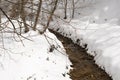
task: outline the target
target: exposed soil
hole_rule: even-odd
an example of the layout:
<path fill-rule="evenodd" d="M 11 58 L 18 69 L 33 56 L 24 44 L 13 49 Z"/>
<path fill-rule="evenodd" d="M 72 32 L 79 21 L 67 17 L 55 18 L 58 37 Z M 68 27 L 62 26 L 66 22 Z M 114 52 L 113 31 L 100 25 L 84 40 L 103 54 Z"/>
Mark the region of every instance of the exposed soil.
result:
<path fill-rule="evenodd" d="M 93 57 L 87 54 L 85 50 L 86 49 L 84 49 L 79 46 L 75 44 L 69 39 L 65 37 L 64 37 L 57 33 L 52 31 L 63 44 L 64 48 L 65 46 L 66 51 L 69 56 L 69 58 L 73 65 L 72 64 L 73 70 L 70 71 L 70 75 L 72 79 L 73 80 L 112 80 L 111 77 L 108 76 L 105 72 L 106 71 L 104 71 L 97 66 L 94 61 Z"/>

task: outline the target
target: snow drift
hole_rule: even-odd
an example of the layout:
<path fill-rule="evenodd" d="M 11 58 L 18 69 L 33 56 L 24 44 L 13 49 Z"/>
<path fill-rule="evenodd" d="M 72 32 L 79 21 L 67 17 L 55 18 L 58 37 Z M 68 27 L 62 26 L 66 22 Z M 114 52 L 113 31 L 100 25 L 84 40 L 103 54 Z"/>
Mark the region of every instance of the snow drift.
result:
<path fill-rule="evenodd" d="M 71 67 L 70 68 L 71 63 L 68 58 L 67 54 L 66 54 L 61 42 L 56 38 L 54 34 L 50 33 L 48 30 L 42 35 L 39 34 L 39 32 L 30 30 L 28 33 L 25 33 L 18 37 L 18 35 L 14 33 L 10 30 L 13 30 L 11 25 L 8 21 L 8 23 L 7 27 L 3 30 L 1 31 L 0 38 L 1 43 L 0 44 L 0 79 L 3 80 L 71 80 L 68 74 Z M 52 45 L 54 45 L 54 48 L 51 52 L 50 50 Z M 14 23 L 16 26 L 17 27 L 18 25 L 16 21 L 14 21 Z M 25 37 L 22 37 L 23 36 Z"/>

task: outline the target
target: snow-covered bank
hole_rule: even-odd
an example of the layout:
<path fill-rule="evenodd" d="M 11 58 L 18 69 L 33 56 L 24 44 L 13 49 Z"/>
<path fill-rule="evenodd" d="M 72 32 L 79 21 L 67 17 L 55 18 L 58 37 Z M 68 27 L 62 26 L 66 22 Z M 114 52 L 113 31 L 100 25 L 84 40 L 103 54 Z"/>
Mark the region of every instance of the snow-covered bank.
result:
<path fill-rule="evenodd" d="M 41 35 L 36 31 L 37 32 L 33 31 L 32 30 L 25 34 L 21 34 L 28 39 L 22 38 L 24 37 L 19 38 L 16 34 L 12 33 L 7 33 L 9 29 L 8 30 L 7 28 L 2 31 L 1 30 L 0 38 L 1 36 L 0 43 L 0 79 L 3 80 L 71 80 L 68 74 L 66 73 L 69 73 L 71 63 L 68 58 L 67 54 L 65 52 L 64 48 L 61 43 L 55 36 L 55 35 L 51 33 L 47 30 L 44 34 L 45 35 Z M 7 25 L 8 29 L 11 25 Z M 14 24 L 17 26 L 17 25 L 15 22 Z M 50 46 L 54 46 L 54 48 L 53 48 Z M 51 49 L 53 50 L 50 50 Z"/>
<path fill-rule="evenodd" d="M 86 25 L 87 22 L 83 22 L 79 20 L 73 20 L 69 23 L 71 24 L 69 26 L 68 23 L 61 25 L 56 24 L 56 26 L 51 26 L 50 28 L 55 30 L 56 31 L 57 31 L 63 35 L 72 39 L 73 41 L 74 42 L 84 47 L 85 44 L 87 44 L 87 45 L 86 49 L 89 54 L 94 56 L 95 62 L 111 76 L 112 76 L 113 80 L 119 80 L 120 78 L 120 64 L 119 66 L 120 60 L 120 49 L 119 51 L 120 43 L 119 45 L 120 39 L 120 26 L 114 25 L 116 24 L 112 25 L 107 23 L 105 24 L 88 24 Z"/>
<path fill-rule="evenodd" d="M 61 20 L 55 21 L 57 22 L 50 27 L 50 28 L 55 30 L 56 31 L 57 31 L 63 35 L 70 38 L 76 43 L 83 47 L 87 44 L 87 45 L 86 49 L 89 54 L 94 56 L 96 63 L 97 64 L 103 69 L 111 76 L 112 76 L 113 80 L 120 80 L 120 51 L 119 49 L 120 45 L 119 41 L 120 43 L 120 18 L 119 13 L 120 15 L 120 8 L 119 10 L 120 4 L 120 0 L 80 0 L 76 3 L 75 8 L 75 18 L 70 21 L 67 22 L 66 20 Z"/>

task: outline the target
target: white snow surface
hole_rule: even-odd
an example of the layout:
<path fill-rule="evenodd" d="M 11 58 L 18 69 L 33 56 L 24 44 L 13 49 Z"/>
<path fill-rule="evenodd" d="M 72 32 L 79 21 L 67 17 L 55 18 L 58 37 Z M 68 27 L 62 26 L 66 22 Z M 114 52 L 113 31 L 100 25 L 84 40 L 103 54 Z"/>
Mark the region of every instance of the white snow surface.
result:
<path fill-rule="evenodd" d="M 81 7 L 83 8 L 77 9 L 79 13 L 79 10 L 81 14 L 80 16 L 76 15 L 77 18 L 73 19 L 72 20 L 67 22 L 67 20 L 59 20 L 55 23 L 52 23 L 50 29 L 53 29 L 58 32 L 67 37 L 71 38 L 73 41 L 75 43 L 83 47 L 87 50 L 87 53 L 93 56 L 94 56 L 95 63 L 101 67 L 103 69 L 111 76 L 113 80 L 120 80 L 120 42 L 120 28 L 119 24 L 120 18 L 119 13 L 120 15 L 120 8 L 119 10 L 120 4 L 120 0 L 84 0 L 86 3 L 85 2 L 81 2 L 82 6 Z M 89 3 L 92 1 L 94 1 L 93 3 Z M 84 46 L 87 45 L 86 47 Z M 88 1 L 88 3 L 86 2 Z"/>
<path fill-rule="evenodd" d="M 69 60 L 65 50 L 61 42 L 57 39 L 55 35 L 51 33 L 47 30 L 43 35 L 40 35 L 39 32 L 30 30 L 28 33 L 23 34 L 21 35 L 25 37 L 28 39 L 26 39 L 22 37 L 19 38 L 16 34 L 12 33 L 8 33 L 10 32 L 9 29 L 4 29 L 3 32 L 4 32 L 3 34 L 1 30 L 0 38 L 1 36 L 0 43 L 0 79 L 3 80 L 71 80 L 68 74 L 71 67 L 70 68 L 71 63 Z M 50 49 L 50 45 L 54 45 L 56 49 L 55 49 L 51 52 L 49 51 Z M 10 23 L 6 26 L 8 27 L 12 27 Z M 17 23 L 15 22 L 14 23 L 17 27 Z M 29 39 L 31 40 L 28 40 Z"/>

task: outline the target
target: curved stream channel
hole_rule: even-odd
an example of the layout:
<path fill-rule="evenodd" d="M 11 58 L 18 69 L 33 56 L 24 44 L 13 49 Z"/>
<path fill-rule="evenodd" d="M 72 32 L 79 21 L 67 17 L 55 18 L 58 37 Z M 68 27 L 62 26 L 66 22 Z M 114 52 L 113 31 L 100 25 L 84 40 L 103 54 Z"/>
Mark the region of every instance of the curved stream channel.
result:
<path fill-rule="evenodd" d="M 104 71 L 97 66 L 94 61 L 93 57 L 87 54 L 85 50 L 86 49 L 84 49 L 79 46 L 75 44 L 69 39 L 65 37 L 64 37 L 59 34 L 55 32 L 50 30 L 50 31 L 56 35 L 58 39 L 62 42 L 64 47 L 65 47 L 66 51 L 66 52 L 69 56 L 69 58 L 73 65 L 72 64 L 73 70 L 70 71 L 70 76 L 72 79 L 73 80 L 113 80 L 104 72 L 106 71 Z"/>

